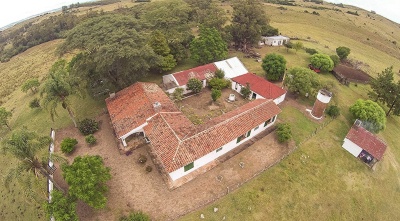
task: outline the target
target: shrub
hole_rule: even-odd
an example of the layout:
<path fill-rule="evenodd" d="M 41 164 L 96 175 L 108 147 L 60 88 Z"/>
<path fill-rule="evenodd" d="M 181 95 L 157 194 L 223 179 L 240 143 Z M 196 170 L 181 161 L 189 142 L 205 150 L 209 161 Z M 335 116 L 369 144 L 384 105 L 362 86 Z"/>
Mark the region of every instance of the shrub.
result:
<path fill-rule="evenodd" d="M 335 105 L 330 105 L 325 111 L 327 115 L 328 115 L 333 118 L 335 118 L 339 116 L 340 114 L 340 109 Z"/>
<path fill-rule="evenodd" d="M 319 52 L 315 49 L 311 48 L 305 48 L 306 53 L 310 54 L 311 55 L 316 54 Z"/>
<path fill-rule="evenodd" d="M 214 102 L 219 98 L 220 98 L 222 94 L 221 91 L 222 90 L 216 89 L 212 89 L 211 94 L 212 99 Z"/>
<path fill-rule="evenodd" d="M 249 97 L 251 93 L 250 87 L 248 84 L 246 87 L 242 87 L 240 91 L 241 95 L 242 93 L 243 98 L 248 99 L 249 99 Z"/>
<path fill-rule="evenodd" d="M 126 217 L 126 216 L 121 217 L 119 220 L 120 221 L 150 221 L 150 217 L 146 214 L 140 211 L 136 212 L 130 213 L 130 215 Z"/>
<path fill-rule="evenodd" d="M 228 88 L 230 85 L 230 81 L 226 79 L 216 78 L 217 77 L 213 78 L 209 81 L 210 88 L 211 87 L 213 89 L 221 90 L 225 88 Z"/>
<path fill-rule="evenodd" d="M 281 123 L 277 125 L 277 128 L 276 132 L 278 139 L 279 142 L 282 143 L 286 142 L 290 140 L 292 136 L 291 129 L 290 125 L 286 123 Z"/>
<path fill-rule="evenodd" d="M 63 139 L 61 143 L 61 151 L 66 154 L 72 153 L 74 151 L 76 144 L 77 146 L 78 141 L 76 139 L 67 137 L 68 138 Z"/>
<path fill-rule="evenodd" d="M 183 98 L 183 93 L 184 89 L 182 88 L 176 88 L 172 94 L 172 97 L 176 100 L 181 101 Z"/>
<path fill-rule="evenodd" d="M 139 157 L 138 162 L 141 164 L 145 164 L 147 161 L 147 157 L 146 156 L 141 154 Z"/>
<path fill-rule="evenodd" d="M 152 170 L 152 166 L 146 166 L 146 170 L 147 172 L 151 172 Z"/>
<path fill-rule="evenodd" d="M 33 99 L 29 104 L 29 107 L 33 109 L 36 108 L 40 108 L 40 100 L 37 98 Z"/>
<path fill-rule="evenodd" d="M 337 54 L 341 60 L 346 59 L 350 53 L 351 52 L 350 48 L 342 46 L 337 48 L 336 49 Z"/>
<path fill-rule="evenodd" d="M 340 59 L 338 55 L 330 55 L 330 57 L 334 63 L 334 66 L 336 66 L 340 63 Z"/>
<path fill-rule="evenodd" d="M 312 14 L 314 15 L 318 15 L 319 16 L 321 14 L 315 11 L 313 11 Z"/>
<path fill-rule="evenodd" d="M 195 93 L 199 93 L 201 90 L 203 86 L 202 82 L 198 79 L 194 78 L 193 78 L 189 79 L 189 80 L 187 84 L 187 88 Z"/>
<path fill-rule="evenodd" d="M 225 75 L 224 71 L 220 69 L 218 69 L 215 73 L 215 77 L 220 79 L 224 79 Z"/>
<path fill-rule="evenodd" d="M 87 135 L 95 133 L 99 128 L 98 126 L 98 122 L 94 121 L 96 120 L 86 118 L 78 123 L 78 128 L 81 133 L 86 136 Z"/>
<path fill-rule="evenodd" d="M 91 144 L 89 145 L 94 145 L 97 141 L 97 140 L 94 136 L 93 134 L 90 134 L 86 136 L 85 139 L 86 143 Z"/>

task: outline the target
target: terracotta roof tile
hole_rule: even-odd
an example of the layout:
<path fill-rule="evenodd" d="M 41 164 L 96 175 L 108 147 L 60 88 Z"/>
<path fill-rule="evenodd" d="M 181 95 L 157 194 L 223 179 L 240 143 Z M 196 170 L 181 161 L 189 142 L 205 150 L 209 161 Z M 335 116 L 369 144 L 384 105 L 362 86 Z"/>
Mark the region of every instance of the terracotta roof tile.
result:
<path fill-rule="evenodd" d="M 231 80 L 245 86 L 248 82 L 251 90 L 256 93 L 267 99 L 274 99 L 278 98 L 287 92 L 285 90 L 261 77 L 251 73 L 248 73 L 234 78 Z"/>
<path fill-rule="evenodd" d="M 346 138 L 350 140 L 357 145 L 368 152 L 369 153 L 375 158 L 379 160 L 382 158 L 387 146 L 384 142 L 375 135 L 370 132 L 361 126 L 353 125 L 352 127 L 346 136 Z"/>
<path fill-rule="evenodd" d="M 189 79 L 192 78 L 196 78 L 200 80 L 203 80 L 207 78 L 207 74 L 213 73 L 217 70 L 216 66 L 212 63 L 211 64 L 207 64 L 202 66 L 200 66 L 190 69 L 182 71 L 175 73 L 172 74 L 178 82 L 179 86 L 186 85 Z"/>

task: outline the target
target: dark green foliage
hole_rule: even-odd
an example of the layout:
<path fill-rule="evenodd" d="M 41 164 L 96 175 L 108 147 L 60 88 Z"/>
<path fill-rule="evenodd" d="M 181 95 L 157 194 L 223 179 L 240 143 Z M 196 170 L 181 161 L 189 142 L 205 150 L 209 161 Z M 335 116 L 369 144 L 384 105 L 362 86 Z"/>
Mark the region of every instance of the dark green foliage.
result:
<path fill-rule="evenodd" d="M 9 124 L 9 120 L 12 116 L 12 113 L 8 111 L 3 107 L 0 107 L 0 125 L 2 126 L 6 126 L 10 131 L 11 129 L 11 128 Z"/>
<path fill-rule="evenodd" d="M 44 208 L 46 212 L 47 216 L 47 218 L 49 221 L 52 215 L 56 221 L 77 221 L 79 220 L 78 216 L 76 212 L 76 200 L 71 197 L 68 195 L 64 196 L 63 193 L 57 190 L 53 190 L 51 193 L 51 199 L 52 197 L 51 203 L 47 202 L 44 204 Z"/>
<path fill-rule="evenodd" d="M 303 48 L 303 43 L 299 41 L 296 42 L 292 44 L 292 48 L 296 50 L 296 52 L 301 49 Z"/>
<path fill-rule="evenodd" d="M 363 121 L 363 126 L 368 130 L 374 133 L 378 133 L 380 131 L 385 129 L 386 122 L 386 118 L 384 110 L 375 102 L 370 100 L 366 100 L 358 99 L 355 104 L 352 105 L 349 109 L 354 118 Z"/>
<path fill-rule="evenodd" d="M 322 71 L 330 71 L 333 69 L 334 65 L 333 61 L 332 60 L 328 55 L 324 54 L 314 54 L 313 56 L 312 54 L 310 61 L 312 66 L 313 66 L 321 70 Z"/>
<path fill-rule="evenodd" d="M 266 74 L 267 75 L 265 75 L 267 79 L 272 81 L 276 81 L 282 78 L 285 72 L 286 68 L 286 62 L 285 58 L 281 55 L 280 55 L 274 53 L 266 55 L 263 59 L 261 65 Z"/>
<path fill-rule="evenodd" d="M 75 149 L 75 147 L 78 143 L 78 141 L 76 139 L 67 137 L 63 139 L 60 145 L 61 147 L 61 151 L 66 154 L 68 154 L 72 153 Z"/>
<path fill-rule="evenodd" d="M 138 160 L 139 163 L 141 164 L 145 164 L 147 161 L 147 157 L 144 155 L 140 154 Z"/>
<path fill-rule="evenodd" d="M 77 156 L 71 165 L 62 165 L 63 176 L 69 186 L 69 190 L 68 192 L 71 196 L 79 199 L 86 203 L 90 206 L 96 209 L 105 208 L 107 199 L 104 194 L 109 190 L 105 183 L 111 179 L 110 168 L 104 166 L 103 159 L 99 156 L 83 156 L 85 157 Z"/>
<path fill-rule="evenodd" d="M 264 25 L 266 26 L 262 26 L 261 33 L 262 36 L 275 36 L 279 35 L 279 31 L 278 28 L 275 28 L 269 25 Z"/>
<path fill-rule="evenodd" d="M 90 145 L 92 145 L 96 144 L 97 140 L 94 136 L 93 134 L 90 134 L 86 136 L 85 137 L 86 144 L 87 143 Z"/>
<path fill-rule="evenodd" d="M 281 143 L 288 142 L 292 137 L 291 127 L 290 124 L 284 123 L 279 123 L 277 126 L 276 132 L 278 139 L 279 142 Z"/>
<path fill-rule="evenodd" d="M 224 71 L 220 69 L 218 69 L 217 71 L 216 69 L 215 76 L 215 77 L 220 79 L 224 79 L 225 75 Z"/>
<path fill-rule="evenodd" d="M 233 12 L 232 24 L 227 27 L 237 48 L 241 48 L 243 51 L 247 51 L 249 46 L 258 42 L 261 36 L 261 32 L 262 28 L 268 24 L 268 20 L 262 7 L 260 7 L 258 0 L 237 0 L 232 6 L 234 11 Z"/>
<path fill-rule="evenodd" d="M 166 38 L 164 34 L 160 31 L 156 30 L 150 35 L 149 44 L 152 48 L 154 52 L 158 55 L 162 56 L 162 61 L 160 64 L 160 68 L 162 71 L 166 71 L 170 70 L 175 67 L 177 63 L 172 54 L 170 54 L 170 49 Z"/>
<path fill-rule="evenodd" d="M 175 100 L 180 101 L 183 99 L 183 93 L 184 89 L 182 88 L 176 88 L 172 94 L 172 96 Z"/>
<path fill-rule="evenodd" d="M 319 52 L 315 49 L 311 48 L 305 48 L 306 53 L 310 54 L 311 55 L 316 54 Z"/>
<path fill-rule="evenodd" d="M 250 89 L 249 83 L 248 85 L 247 83 L 246 87 L 242 87 L 240 91 L 241 95 L 244 97 L 242 98 L 249 99 L 250 99 L 250 95 L 252 92 Z"/>
<path fill-rule="evenodd" d="M 119 220 L 120 221 L 150 221 L 150 217 L 146 214 L 140 211 L 136 212 L 130 213 L 130 215 L 126 217 L 126 216 L 121 217 Z"/>
<path fill-rule="evenodd" d="M 212 89 L 211 92 L 211 97 L 214 102 L 219 98 L 220 98 L 222 94 L 220 89 Z"/>
<path fill-rule="evenodd" d="M 226 22 L 228 20 L 227 15 L 224 9 L 220 8 L 216 3 L 210 0 L 185 0 L 191 7 L 193 11 L 192 13 L 191 11 L 191 20 L 195 21 L 200 26 L 202 26 L 210 28 L 215 28 L 220 31 L 223 29 L 223 26 Z"/>
<path fill-rule="evenodd" d="M 95 133 L 99 128 L 98 123 L 98 122 L 93 119 L 90 119 L 86 118 L 78 123 L 78 128 L 81 133 L 86 136 L 87 135 Z"/>
<path fill-rule="evenodd" d="M 318 75 L 313 71 L 307 68 L 300 67 L 297 67 L 289 69 L 287 76 L 284 81 L 284 85 L 287 87 L 290 92 L 299 94 L 305 96 L 306 94 L 311 95 L 311 94 L 315 94 L 319 86 Z"/>
<path fill-rule="evenodd" d="M 330 57 L 334 64 L 334 68 L 335 67 L 340 63 L 340 59 L 338 55 L 330 55 Z"/>
<path fill-rule="evenodd" d="M 213 89 L 221 90 L 225 88 L 229 88 L 231 84 L 231 82 L 229 80 L 225 79 L 217 78 L 215 77 L 211 79 L 208 84 L 209 84 L 209 86 Z"/>
<path fill-rule="evenodd" d="M 146 172 L 148 172 L 148 173 L 152 171 L 153 170 L 152 166 L 146 166 Z"/>
<path fill-rule="evenodd" d="M 36 108 L 40 108 L 40 100 L 38 98 L 34 98 L 29 104 L 29 107 L 33 109 Z"/>
<path fill-rule="evenodd" d="M 329 107 L 325 110 L 326 114 L 333 118 L 335 118 L 339 116 L 340 114 L 340 110 L 338 106 L 334 105 L 329 105 L 331 106 L 327 106 Z"/>
<path fill-rule="evenodd" d="M 221 34 L 216 30 L 218 29 L 212 28 L 200 27 L 200 32 L 199 37 L 194 39 L 190 45 L 191 58 L 199 63 L 203 64 L 210 63 L 214 61 L 223 60 L 228 55 L 228 50 L 226 42 L 222 39 Z"/>
<path fill-rule="evenodd" d="M 38 88 L 40 84 L 37 78 L 33 78 L 31 79 L 27 79 L 29 80 L 25 81 L 21 87 L 21 89 L 23 92 L 27 92 L 29 89 L 34 94 L 36 93 Z"/>
<path fill-rule="evenodd" d="M 351 49 L 350 51 L 350 48 L 345 47 L 341 46 L 341 47 L 336 48 L 336 52 L 340 59 L 342 60 L 347 58 L 350 53 Z"/>
<path fill-rule="evenodd" d="M 191 78 L 191 80 L 190 78 L 187 84 L 187 89 L 190 90 L 195 93 L 199 93 L 203 87 L 202 81 L 199 80 L 195 78 Z"/>

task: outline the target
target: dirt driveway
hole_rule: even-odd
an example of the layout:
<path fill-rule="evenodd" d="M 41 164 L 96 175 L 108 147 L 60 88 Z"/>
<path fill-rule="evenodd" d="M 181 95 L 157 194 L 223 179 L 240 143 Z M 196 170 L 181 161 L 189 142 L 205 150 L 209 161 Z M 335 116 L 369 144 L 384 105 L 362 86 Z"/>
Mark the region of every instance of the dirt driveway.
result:
<path fill-rule="evenodd" d="M 140 154 L 146 155 L 150 159 L 145 146 L 134 151 L 130 156 L 120 155 L 107 114 L 103 115 L 98 118 L 101 122 L 101 129 L 95 135 L 99 142 L 96 146 L 89 148 L 84 141 L 84 137 L 80 135 L 77 129 L 72 127 L 65 128 L 56 132 L 56 152 L 59 152 L 59 144 L 64 137 L 75 137 L 79 142 L 77 150 L 67 158 L 72 162 L 73 158 L 79 155 L 99 155 L 103 157 L 106 166 L 111 168 L 112 179 L 108 182 L 109 190 L 107 196 L 108 200 L 106 208 L 97 211 L 80 202 L 77 209 L 80 219 L 84 221 L 94 220 L 117 220 L 121 215 L 126 214 L 133 210 L 141 210 L 150 215 L 153 220 L 173 220 L 200 207 L 213 201 L 227 193 L 227 187 L 232 190 L 244 182 L 250 179 L 256 174 L 274 164 L 289 152 L 293 145 L 281 145 L 276 142 L 275 134 L 271 133 L 266 136 L 257 136 L 245 144 L 248 148 L 206 173 L 199 176 L 185 185 L 170 191 L 149 159 L 145 165 L 138 164 L 137 160 Z M 56 170 L 55 179 L 61 183 L 67 190 L 67 184 L 63 181 L 60 169 Z M 144 170 L 147 165 L 153 166 L 153 171 L 148 173 Z M 239 165 L 243 162 L 244 168 Z"/>

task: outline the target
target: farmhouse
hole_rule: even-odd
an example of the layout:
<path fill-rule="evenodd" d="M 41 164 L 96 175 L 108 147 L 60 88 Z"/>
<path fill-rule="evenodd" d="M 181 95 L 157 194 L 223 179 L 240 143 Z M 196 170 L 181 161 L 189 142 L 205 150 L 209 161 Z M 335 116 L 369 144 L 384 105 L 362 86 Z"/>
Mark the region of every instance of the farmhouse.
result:
<path fill-rule="evenodd" d="M 218 164 L 216 159 L 234 149 L 246 141 L 273 125 L 281 110 L 271 99 L 258 99 L 213 119 L 202 125 L 194 125 L 183 113 L 178 110 L 160 87 L 153 83 L 145 83 L 139 82 L 118 92 L 112 97 L 106 99 L 107 106 L 116 135 L 126 147 L 126 138 L 135 133 L 142 133 L 150 145 L 150 152 L 155 163 L 162 172 L 167 175 L 170 187 L 176 187 L 177 183 L 183 184 L 196 176 L 193 172 L 201 169 L 202 173 Z M 191 177 L 187 175 L 192 173 Z"/>
<path fill-rule="evenodd" d="M 342 147 L 352 154 L 354 156 L 358 158 L 364 162 L 370 167 L 374 166 L 376 162 L 381 160 L 383 156 L 387 146 L 384 142 L 375 135 L 370 132 L 363 127 L 361 120 L 356 120 L 346 136 L 343 143 Z"/>
<path fill-rule="evenodd" d="M 274 46 L 280 46 L 289 43 L 290 39 L 289 37 L 285 37 L 285 36 L 280 35 L 278 36 L 272 36 L 268 37 L 264 36 L 262 37 L 262 41 L 264 41 L 265 45 Z"/>
<path fill-rule="evenodd" d="M 237 57 L 233 57 L 228 59 L 208 64 L 200 66 L 190 69 L 163 76 L 163 86 L 165 91 L 169 93 L 173 93 L 177 87 L 184 89 L 183 94 L 191 93 L 191 91 L 187 89 L 186 85 L 189 79 L 196 78 L 203 82 L 203 87 L 205 87 L 208 79 L 213 78 L 214 74 L 217 69 L 223 70 L 225 74 L 225 78 L 230 79 L 235 77 L 241 75 L 248 73 L 247 69 L 245 67 L 241 61 Z"/>
<path fill-rule="evenodd" d="M 231 79 L 232 81 L 232 89 L 240 93 L 242 87 L 246 87 L 248 83 L 250 88 L 252 92 L 250 95 L 250 99 L 261 99 L 259 98 L 268 99 L 272 99 L 276 104 L 280 104 L 285 98 L 286 94 L 286 90 L 283 89 L 268 81 L 263 78 L 252 73 L 246 73 L 248 74 L 241 75 Z"/>

